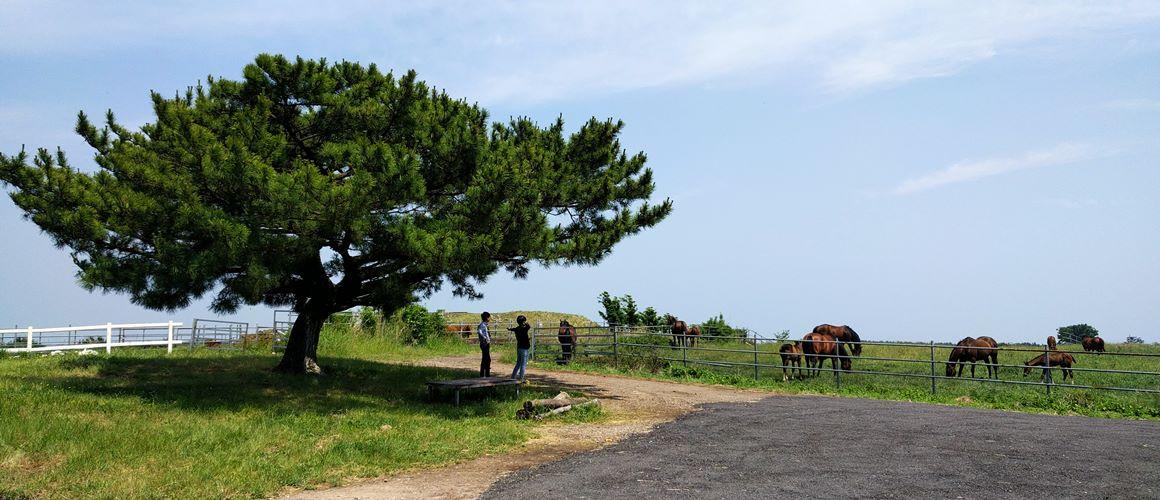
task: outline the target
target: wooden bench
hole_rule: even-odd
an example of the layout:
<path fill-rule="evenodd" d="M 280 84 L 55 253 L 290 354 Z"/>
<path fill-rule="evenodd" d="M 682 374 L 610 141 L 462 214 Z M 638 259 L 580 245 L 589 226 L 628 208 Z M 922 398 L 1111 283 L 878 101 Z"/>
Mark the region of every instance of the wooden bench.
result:
<path fill-rule="evenodd" d="M 503 377 L 477 377 L 473 378 L 453 380 L 431 381 L 426 382 L 429 397 L 433 400 L 438 389 L 449 389 L 454 391 L 454 400 L 457 406 L 460 402 L 460 392 L 462 391 L 482 388 L 506 386 L 514 386 L 517 398 L 519 396 L 520 386 L 520 382 L 514 379 Z"/>

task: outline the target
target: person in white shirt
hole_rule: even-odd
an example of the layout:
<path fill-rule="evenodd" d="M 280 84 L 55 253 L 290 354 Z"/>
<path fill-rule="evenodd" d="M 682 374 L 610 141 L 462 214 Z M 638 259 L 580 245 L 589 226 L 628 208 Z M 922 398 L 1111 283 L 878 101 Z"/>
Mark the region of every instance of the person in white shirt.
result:
<path fill-rule="evenodd" d="M 490 313 L 485 311 L 481 315 L 481 322 L 477 328 L 479 344 L 482 355 L 480 369 L 480 377 L 490 377 L 490 367 L 491 363 L 490 352 L 490 344 L 491 340 L 488 327 L 490 318 Z"/>

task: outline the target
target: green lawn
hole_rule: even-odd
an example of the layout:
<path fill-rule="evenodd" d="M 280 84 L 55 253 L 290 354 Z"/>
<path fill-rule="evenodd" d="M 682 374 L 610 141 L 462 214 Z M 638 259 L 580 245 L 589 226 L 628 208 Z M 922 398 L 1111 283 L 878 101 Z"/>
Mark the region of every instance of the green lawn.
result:
<path fill-rule="evenodd" d="M 513 419 L 519 403 L 507 390 L 489 398 L 472 398 L 460 407 L 426 401 L 424 380 L 473 376 L 471 372 L 411 366 L 405 362 L 428 356 L 477 352 L 460 341 L 441 341 L 425 347 L 406 347 L 386 336 L 372 338 L 334 328 L 324 333 L 320 353 L 326 376 L 284 376 L 271 371 L 278 358 L 270 353 L 178 350 L 167 356 L 163 350 L 116 350 L 112 356 L 0 356 L 0 497 L 77 498 L 266 497 L 289 487 L 312 487 L 414 467 L 431 466 L 504 451 L 531 438 L 536 424 Z M 532 388 L 528 397 L 549 397 L 553 388 Z"/>
<path fill-rule="evenodd" d="M 937 379 L 935 394 L 930 393 L 930 347 L 912 347 L 867 345 L 861 357 L 853 357 L 853 369 L 875 374 L 841 373 L 839 389 L 833 373 L 823 371 L 820 376 L 783 382 L 777 344 L 759 344 L 756 355 L 759 365 L 755 378 L 753 365 L 755 357 L 752 344 L 729 341 L 702 341 L 692 350 L 683 351 L 668 346 L 668 335 L 622 337 L 616 360 L 610 356 L 578 356 L 568 369 L 760 388 L 793 393 L 831 394 L 888 399 L 942 403 L 1049 413 L 1160 420 L 1160 394 L 1053 387 L 1050 397 L 1042 386 L 987 383 L 965 379 Z M 1129 357 L 1083 353 L 1079 346 L 1068 345 L 1061 348 L 1074 354 L 1077 368 L 1160 372 L 1160 357 Z M 1074 384 L 1152 389 L 1160 389 L 1160 376 L 1076 371 Z M 999 356 L 1000 365 L 1019 365 L 1039 353 L 1018 351 L 1042 349 L 1031 346 L 1002 345 Z M 535 367 L 546 369 L 560 368 L 551 359 L 558 356 L 559 349 L 553 338 L 541 338 Z M 1000 379 L 1009 382 L 1037 382 L 1041 372 L 1035 371 L 1025 378 L 1021 367 L 1008 366 L 1000 368 Z M 1108 344 L 1108 352 L 1160 354 L 1160 346 Z M 942 378 L 949 347 L 936 348 L 935 374 Z M 987 369 L 980 363 L 976 369 L 978 378 L 986 377 Z M 1053 370 L 1054 383 L 1061 383 L 1059 370 Z M 885 376 L 882 372 L 903 373 L 911 376 Z M 600 346 L 591 350 L 609 351 L 610 347 Z M 869 358 L 892 358 L 899 361 L 874 360 Z M 605 343 L 609 340 L 596 338 L 591 341 Z M 964 372 L 964 378 L 970 375 L 969 366 Z"/>

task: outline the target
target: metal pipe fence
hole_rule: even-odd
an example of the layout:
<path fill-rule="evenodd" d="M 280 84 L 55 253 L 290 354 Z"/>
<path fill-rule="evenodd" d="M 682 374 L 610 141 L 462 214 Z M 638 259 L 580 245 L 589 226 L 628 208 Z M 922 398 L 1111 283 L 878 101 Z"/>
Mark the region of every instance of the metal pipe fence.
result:
<path fill-rule="evenodd" d="M 948 358 L 957 345 L 907 342 L 837 342 L 833 354 L 798 354 L 799 364 L 792 361 L 792 354 L 783 362 L 779 349 L 781 345 L 812 341 L 754 337 L 731 341 L 707 342 L 705 337 L 670 334 L 665 327 L 576 327 L 576 339 L 572 345 L 561 344 L 556 328 L 534 328 L 531 358 L 538 361 L 552 360 L 562 364 L 578 360 L 617 365 L 678 366 L 716 370 L 751 371 L 754 379 L 776 375 L 783 378 L 810 379 L 823 373 L 832 374 L 835 385 L 859 382 L 857 377 L 887 377 L 930 380 L 930 393 L 937 393 L 940 384 L 955 382 L 1040 387 L 1050 396 L 1052 389 L 1079 389 L 1160 395 L 1160 354 L 1110 351 L 1095 353 L 1063 348 L 1052 352 L 1045 346 L 1011 345 L 977 350 L 1003 358 L 994 363 L 965 361 L 952 363 Z M 1052 359 L 1055 352 L 1069 354 L 1075 361 L 1070 367 Z M 862 355 L 853 355 L 850 351 L 856 344 L 862 348 Z M 1056 380 L 1053 371 L 1067 375 L 1068 380 Z M 978 375 L 969 377 L 972 366 Z M 1022 364 L 1010 362 L 1012 355 Z M 1083 383 L 1076 381 L 1076 376 L 1084 377 Z M 813 341 L 825 344 L 835 341 Z M 1012 373 L 1020 378 L 1009 378 Z"/>

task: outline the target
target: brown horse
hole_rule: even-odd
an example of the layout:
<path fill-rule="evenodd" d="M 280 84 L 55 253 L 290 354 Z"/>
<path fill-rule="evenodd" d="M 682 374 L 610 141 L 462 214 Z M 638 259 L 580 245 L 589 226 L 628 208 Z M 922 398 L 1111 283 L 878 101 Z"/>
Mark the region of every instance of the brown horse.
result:
<path fill-rule="evenodd" d="M 792 343 L 782 344 L 779 349 L 783 371 L 783 381 L 788 381 L 796 367 L 798 379 L 802 377 L 801 359 L 803 351 L 802 346 L 802 342 L 796 341 Z"/>
<path fill-rule="evenodd" d="M 1050 368 L 1058 366 L 1063 373 L 1063 380 L 1066 381 L 1069 376 L 1074 380 L 1074 376 L 1072 372 L 1071 368 L 1075 363 L 1075 358 L 1066 352 L 1058 351 L 1052 351 L 1047 358 L 1049 365 L 1045 365 L 1045 355 L 1042 354 L 1024 363 L 1025 367 L 1023 373 L 1026 377 L 1034 367 L 1043 367 L 1043 374 L 1040 378 L 1045 380 L 1048 372 Z"/>
<path fill-rule="evenodd" d="M 1047 339 L 1047 345 L 1049 350 L 1053 351 L 1057 350 L 1057 345 L 1056 338 L 1053 336 L 1049 336 Z"/>
<path fill-rule="evenodd" d="M 1081 340 L 1084 351 L 1101 353 L 1105 352 L 1105 347 L 1103 339 L 1098 337 L 1087 336 L 1085 335 Z"/>
<path fill-rule="evenodd" d="M 675 347 L 677 346 L 686 347 L 688 336 L 688 325 L 683 321 L 671 315 L 666 315 L 665 318 L 670 327 L 672 338 L 669 345 Z"/>
<path fill-rule="evenodd" d="M 978 338 L 967 337 L 959 341 L 951 352 L 946 367 L 946 377 L 961 376 L 966 363 L 971 363 L 971 377 L 975 379 L 975 363 L 981 361 L 987 366 L 988 378 L 998 378 L 997 342 L 992 337 L 982 336 Z M 957 364 L 957 376 L 955 368 Z"/>
<path fill-rule="evenodd" d="M 801 342 L 802 354 L 806 361 L 807 375 L 811 372 L 815 375 L 819 374 L 825 357 L 831 358 L 832 371 L 838 371 L 840 358 L 841 362 L 841 369 L 848 372 L 851 368 L 850 361 L 845 350 L 833 335 L 814 333 L 804 335 Z"/>
<path fill-rule="evenodd" d="M 838 326 L 827 324 L 822 324 L 813 328 L 812 333 L 831 335 L 839 341 L 845 343 L 852 343 L 851 351 L 856 356 L 860 356 L 862 352 L 862 347 L 859 335 L 851 328 L 845 325 Z"/>
<path fill-rule="evenodd" d="M 467 338 L 471 336 L 473 332 L 473 329 L 471 325 L 463 324 L 461 325 L 446 325 L 445 330 L 449 333 L 457 334 L 465 338 Z"/>
<path fill-rule="evenodd" d="M 561 319 L 558 333 L 558 340 L 561 346 L 561 358 L 557 360 L 558 364 L 565 364 L 570 362 L 573 356 L 577 338 L 575 326 L 570 325 L 569 321 Z"/>
<path fill-rule="evenodd" d="M 689 348 L 690 347 L 694 347 L 698 338 L 702 335 L 702 328 L 698 325 L 688 325 L 687 338 Z"/>

